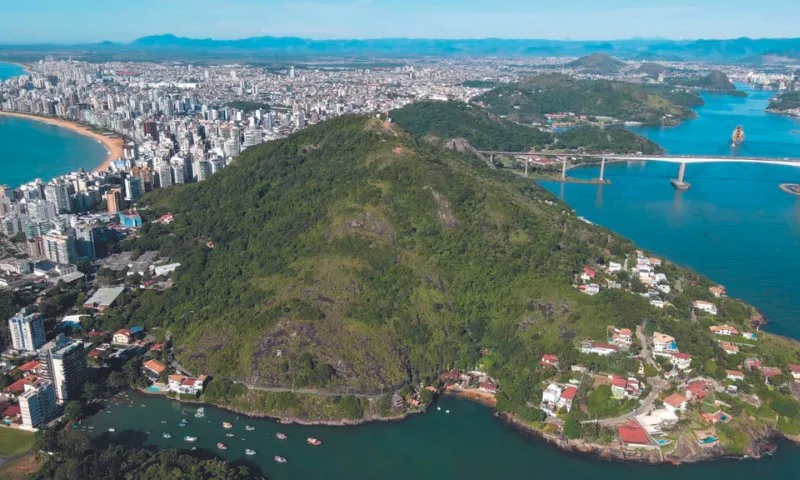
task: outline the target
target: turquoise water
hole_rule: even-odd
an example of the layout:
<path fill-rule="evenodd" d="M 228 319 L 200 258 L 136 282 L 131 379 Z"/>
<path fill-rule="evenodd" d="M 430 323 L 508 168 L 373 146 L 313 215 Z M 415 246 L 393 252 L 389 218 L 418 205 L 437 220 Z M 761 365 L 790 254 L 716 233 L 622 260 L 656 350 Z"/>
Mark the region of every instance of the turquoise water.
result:
<path fill-rule="evenodd" d="M 448 398 L 440 401 L 441 411 L 434 407 L 424 414 L 399 422 L 369 424 L 356 427 L 337 427 L 282 425 L 270 419 L 249 419 L 211 407 L 206 407 L 205 418 L 197 419 L 192 415 L 196 407 L 153 396 L 130 392 L 130 398 L 117 405 L 109 405 L 112 413 L 100 413 L 83 422 L 98 435 L 110 435 L 128 443 L 177 448 L 197 448 L 213 452 L 232 462 L 250 462 L 271 480 L 292 479 L 378 479 L 386 480 L 433 479 L 558 478 L 562 479 L 587 478 L 607 479 L 628 478 L 706 480 L 713 478 L 737 479 L 786 477 L 787 472 L 800 471 L 800 459 L 795 448 L 783 443 L 775 456 L 757 461 L 724 460 L 680 467 L 611 463 L 587 456 L 561 453 L 538 438 L 527 436 L 495 419 L 490 409 L 470 402 Z M 324 445 L 317 447 L 308 446 L 305 439 L 310 436 L 321 439 Z M 276 454 L 287 458 L 288 464 L 278 464 L 272 460 Z M 226 451 L 216 450 L 216 442 L 223 442 L 230 448 Z M 183 442 L 184 435 L 199 437 L 195 443 Z M 231 431 L 221 428 L 224 420 L 235 424 Z M 287 433 L 288 439 L 281 441 L 274 437 L 277 432 Z M 256 456 L 247 456 L 244 452 L 248 447 L 257 451 Z M 184 418 L 189 422 L 184 428 L 176 425 Z M 163 432 L 171 433 L 172 439 L 162 439 Z M 245 424 L 255 427 L 255 431 L 245 431 Z M 107 433 L 108 428 L 115 428 L 115 434 Z M 234 433 L 235 438 L 226 437 L 226 433 Z M 150 429 L 151 435 L 140 433 Z"/>
<path fill-rule="evenodd" d="M 0 184 L 7 184 L 13 187 L 40 178 L 44 181 L 48 181 L 54 177 L 81 169 L 92 170 L 102 163 L 108 154 L 105 147 L 93 139 L 65 129 L 32 120 L 4 116 L 0 115 Z"/>
<path fill-rule="evenodd" d="M 0 80 L 5 80 L 12 77 L 24 75 L 27 71 L 19 65 L 4 62 L 0 62 Z"/>
<path fill-rule="evenodd" d="M 677 192 L 668 182 L 677 176 L 678 165 L 652 162 L 608 165 L 605 174 L 613 183 L 605 186 L 549 183 L 544 186 L 561 197 L 584 217 L 628 237 L 639 245 L 680 264 L 694 269 L 727 287 L 730 295 L 744 299 L 761 310 L 769 319 L 767 330 L 800 339 L 800 322 L 795 315 L 800 309 L 800 297 L 794 293 L 794 274 L 800 267 L 800 198 L 782 192 L 777 186 L 783 182 L 800 182 L 800 168 L 752 164 L 692 164 L 687 166 L 686 180 L 693 185 L 689 191 Z M 724 96 L 706 96 L 707 106 L 698 109 L 699 118 L 673 128 L 637 129 L 640 133 L 659 143 L 672 153 L 733 154 L 728 145 L 730 133 L 736 125 L 744 125 L 747 137 L 741 153 L 749 155 L 785 157 L 800 157 L 800 126 L 797 120 L 766 114 L 764 110 L 772 94 L 768 92 L 750 92 L 749 98 L 741 99 Z M 598 177 L 597 168 L 576 169 L 570 174 L 584 178 Z"/>

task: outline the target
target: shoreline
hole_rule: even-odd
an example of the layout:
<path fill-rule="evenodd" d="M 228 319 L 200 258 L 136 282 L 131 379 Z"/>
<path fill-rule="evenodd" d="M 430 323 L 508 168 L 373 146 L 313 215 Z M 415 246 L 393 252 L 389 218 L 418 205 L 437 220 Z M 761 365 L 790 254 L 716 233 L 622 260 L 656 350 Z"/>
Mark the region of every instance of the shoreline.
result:
<path fill-rule="evenodd" d="M 43 123 L 65 129 L 92 139 L 103 145 L 107 153 L 106 157 L 100 165 L 91 170 L 93 173 L 106 171 L 113 161 L 122 157 L 123 153 L 124 140 L 118 136 L 107 136 L 93 131 L 87 126 L 76 122 L 55 117 L 50 117 L 24 113 L 0 110 L 0 116 L 26 119 Z"/>

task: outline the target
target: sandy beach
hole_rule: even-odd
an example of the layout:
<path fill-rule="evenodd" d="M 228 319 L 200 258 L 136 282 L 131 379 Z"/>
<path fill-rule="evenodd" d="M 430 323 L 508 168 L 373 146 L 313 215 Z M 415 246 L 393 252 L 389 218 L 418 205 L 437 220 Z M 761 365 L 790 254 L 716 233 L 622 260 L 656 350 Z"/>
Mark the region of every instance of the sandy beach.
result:
<path fill-rule="evenodd" d="M 104 145 L 107 151 L 107 156 L 103 163 L 94 169 L 95 172 L 107 170 L 113 160 L 120 159 L 123 155 L 123 148 L 124 142 L 122 138 L 116 136 L 112 137 L 96 133 L 92 131 L 87 127 L 78 123 L 62 119 L 15 112 L 0 111 L 0 115 L 13 117 L 24 118 L 60 127 L 91 138 Z"/>

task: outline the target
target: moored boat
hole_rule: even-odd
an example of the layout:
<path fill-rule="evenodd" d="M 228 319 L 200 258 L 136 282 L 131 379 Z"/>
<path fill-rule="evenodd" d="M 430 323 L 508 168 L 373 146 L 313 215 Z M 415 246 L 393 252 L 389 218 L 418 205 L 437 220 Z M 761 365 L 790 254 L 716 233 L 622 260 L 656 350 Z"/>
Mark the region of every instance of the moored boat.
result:
<path fill-rule="evenodd" d="M 245 450 L 245 454 L 249 456 L 251 456 L 256 454 L 256 451 L 248 448 L 248 449 Z"/>
<path fill-rule="evenodd" d="M 254 431 L 255 429 L 256 428 L 249 425 L 246 425 L 245 428 L 248 431 Z"/>
<path fill-rule="evenodd" d="M 184 436 L 184 441 L 189 442 L 195 442 L 197 439 L 197 437 L 193 436 L 186 435 L 188 436 Z"/>
<path fill-rule="evenodd" d="M 221 442 L 218 442 L 216 445 L 217 448 L 221 450 L 227 450 L 228 448 L 229 447 L 225 444 Z"/>
<path fill-rule="evenodd" d="M 287 459 L 281 456 L 277 455 L 274 458 L 274 460 L 278 463 L 286 463 L 287 461 Z"/>
<path fill-rule="evenodd" d="M 318 439 L 312 437 L 308 437 L 307 439 L 307 443 L 310 445 L 314 446 L 318 446 L 322 444 L 322 441 Z"/>
<path fill-rule="evenodd" d="M 230 429 L 233 428 L 233 424 L 229 422 L 223 422 L 222 426 L 226 429 Z"/>
<path fill-rule="evenodd" d="M 276 434 L 276 438 L 281 439 L 279 440 L 284 440 L 288 438 L 286 434 L 279 432 Z"/>
<path fill-rule="evenodd" d="M 164 439 L 168 439 L 171 438 L 171 434 L 167 433 L 163 433 L 162 436 Z"/>

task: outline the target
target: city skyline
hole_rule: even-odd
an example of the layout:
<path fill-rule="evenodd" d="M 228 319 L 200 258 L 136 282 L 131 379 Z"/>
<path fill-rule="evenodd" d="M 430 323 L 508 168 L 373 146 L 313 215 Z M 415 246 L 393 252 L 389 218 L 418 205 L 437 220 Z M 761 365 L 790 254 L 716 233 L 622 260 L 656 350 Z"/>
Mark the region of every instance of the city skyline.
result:
<path fill-rule="evenodd" d="M 42 0 L 34 5 L 21 2 L 6 6 L 4 28 L 0 36 L 0 43 L 10 44 L 128 42 L 140 37 L 167 33 L 194 38 L 234 39 L 258 36 L 296 36 L 315 39 L 422 38 L 530 38 L 585 41 L 636 38 L 694 39 L 705 38 L 779 38 L 800 36 L 792 21 L 800 14 L 800 4 L 786 0 L 771 0 L 768 8 L 752 9 L 750 4 L 741 0 L 710 0 L 701 5 L 688 0 L 673 0 L 668 2 L 619 0 L 612 7 L 585 0 L 570 0 L 556 4 L 535 5 L 521 0 L 504 0 L 487 4 L 473 0 L 438 0 L 434 5 L 420 0 L 408 0 L 401 5 L 383 0 L 315 0 L 291 2 L 286 1 L 230 0 L 223 8 L 209 0 L 174 0 L 167 2 L 144 0 L 137 2 L 85 0 L 76 4 L 55 0 Z"/>

